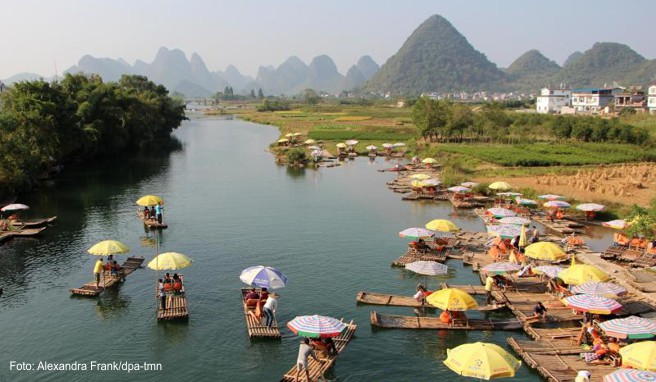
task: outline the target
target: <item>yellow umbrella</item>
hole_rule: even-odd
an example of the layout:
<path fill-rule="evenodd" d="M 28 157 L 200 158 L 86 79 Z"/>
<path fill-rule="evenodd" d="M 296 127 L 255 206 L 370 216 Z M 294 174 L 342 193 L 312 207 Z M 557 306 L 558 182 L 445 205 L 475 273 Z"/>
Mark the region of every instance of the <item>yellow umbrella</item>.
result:
<path fill-rule="evenodd" d="M 656 371 L 656 341 L 641 341 L 621 348 L 619 352 L 622 358 L 622 365 L 630 366 L 639 370 Z"/>
<path fill-rule="evenodd" d="M 476 342 L 472 344 L 464 344 L 452 349 L 447 349 L 447 358 L 444 362 L 445 365 L 458 374 L 464 376 L 487 380 L 495 378 L 514 377 L 516 370 L 520 367 L 521 362 L 508 353 L 508 352 L 496 344 Z"/>
<path fill-rule="evenodd" d="M 432 158 L 429 157 L 422 160 L 421 162 L 425 164 L 434 164 L 438 162 L 436 159 Z"/>
<path fill-rule="evenodd" d="M 296 132 L 297 133 L 294 133 L 291 135 L 295 137 L 302 136 L 302 133 Z"/>
<path fill-rule="evenodd" d="M 578 285 L 588 282 L 603 282 L 609 280 L 610 276 L 598 267 L 585 264 L 574 264 L 558 273 L 557 277 L 562 279 L 565 284 Z"/>
<path fill-rule="evenodd" d="M 335 145 L 337 146 L 335 147 L 341 148 L 345 148 L 348 146 L 344 143 L 339 143 Z"/>
<path fill-rule="evenodd" d="M 563 248 L 557 244 L 550 242 L 538 242 L 527 246 L 525 249 L 525 255 L 528 257 L 541 260 L 556 261 L 565 259 L 567 255 Z"/>
<path fill-rule="evenodd" d="M 488 186 L 490 189 L 497 190 L 508 190 L 512 188 L 512 187 L 509 183 L 501 181 L 500 181 L 492 183 Z"/>
<path fill-rule="evenodd" d="M 455 288 L 445 288 L 431 294 L 425 299 L 428 303 L 436 307 L 444 310 L 459 311 L 463 311 L 477 307 L 479 305 L 474 298 L 465 291 Z"/>
<path fill-rule="evenodd" d="M 154 270 L 175 270 L 185 268 L 192 264 L 192 260 L 185 255 L 180 253 L 174 252 L 167 252 L 161 254 L 157 256 L 152 260 L 148 263 L 147 267 Z"/>
<path fill-rule="evenodd" d="M 285 143 L 289 142 L 289 140 L 284 138 L 280 139 L 276 142 L 279 143 Z"/>
<path fill-rule="evenodd" d="M 290 138 L 294 136 L 294 134 L 292 133 L 288 133 L 284 135 L 286 136 L 284 137 Z"/>
<path fill-rule="evenodd" d="M 163 199 L 157 196 L 153 195 L 147 195 L 142 197 L 136 201 L 136 204 L 140 206 L 154 206 L 158 204 L 158 203 L 162 203 L 163 205 Z"/>
<path fill-rule="evenodd" d="M 442 219 L 436 219 L 429 222 L 425 225 L 425 228 L 430 230 L 442 232 L 456 232 L 460 229 L 452 222 L 448 220 Z"/>
<path fill-rule="evenodd" d="M 129 247 L 122 243 L 118 241 L 112 240 L 104 240 L 93 245 L 87 252 L 91 254 L 101 256 L 105 256 L 129 252 Z"/>
<path fill-rule="evenodd" d="M 424 186 L 423 182 L 419 180 L 414 180 L 411 182 L 411 186 L 416 188 L 420 188 Z"/>
<path fill-rule="evenodd" d="M 409 178 L 417 180 L 425 180 L 431 178 L 431 176 L 426 174 L 418 173 L 420 174 L 414 174 L 409 176 Z"/>
<path fill-rule="evenodd" d="M 304 144 L 311 145 L 316 143 L 317 142 L 313 139 L 307 139 L 304 143 Z"/>

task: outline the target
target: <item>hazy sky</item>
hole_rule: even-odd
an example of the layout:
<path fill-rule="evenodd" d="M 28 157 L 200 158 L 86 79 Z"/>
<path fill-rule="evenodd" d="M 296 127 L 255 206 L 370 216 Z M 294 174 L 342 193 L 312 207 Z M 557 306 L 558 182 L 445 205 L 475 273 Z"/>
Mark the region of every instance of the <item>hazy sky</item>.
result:
<path fill-rule="evenodd" d="M 180 48 L 189 58 L 194 51 L 203 58 L 210 71 L 223 70 L 232 63 L 244 74 L 255 76 L 259 66 L 277 66 L 293 54 L 308 63 L 319 54 L 331 55 L 342 74 L 363 55 L 370 55 L 381 65 L 396 52 L 416 27 L 434 13 L 444 16 L 480 51 L 499 67 L 507 67 L 513 60 L 530 49 L 537 49 L 560 64 L 575 50 L 585 51 L 598 41 L 625 43 L 648 59 L 656 59 L 656 44 L 653 37 L 656 0 L 550 0 L 323 0 L 236 0 L 230 1 L 214 0 L 0 0 L 1 48 L 0 79 L 22 72 L 35 72 L 48 77 L 73 65 L 86 53 L 96 57 L 122 58 L 132 64 L 137 58 L 151 63 L 159 47 Z"/>

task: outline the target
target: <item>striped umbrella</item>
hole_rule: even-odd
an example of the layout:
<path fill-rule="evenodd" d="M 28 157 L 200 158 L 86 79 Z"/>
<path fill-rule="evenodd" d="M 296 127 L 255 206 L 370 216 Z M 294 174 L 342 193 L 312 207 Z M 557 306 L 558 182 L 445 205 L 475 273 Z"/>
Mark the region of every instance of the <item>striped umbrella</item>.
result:
<path fill-rule="evenodd" d="M 419 274 L 429 276 L 439 275 L 443 275 L 448 273 L 448 266 L 434 261 L 414 261 L 416 262 L 406 263 L 405 268 Z"/>
<path fill-rule="evenodd" d="M 535 201 L 534 200 L 517 197 L 518 198 L 515 198 L 516 203 L 520 205 L 531 206 L 536 206 L 538 203 Z"/>
<path fill-rule="evenodd" d="M 499 236 L 502 238 L 513 238 L 521 234 L 521 226 L 513 224 L 499 224 L 497 225 L 487 225 L 486 227 L 489 235 L 494 235 Z"/>
<path fill-rule="evenodd" d="M 433 237 L 436 233 L 424 228 L 420 228 L 415 227 L 411 228 L 408 228 L 398 233 L 401 238 L 422 239 Z"/>
<path fill-rule="evenodd" d="M 538 196 L 539 199 L 548 200 L 561 200 L 565 199 L 565 197 L 560 195 L 552 194 L 544 194 L 546 195 L 542 195 Z"/>
<path fill-rule="evenodd" d="M 454 186 L 447 189 L 447 190 L 451 192 L 467 192 L 471 191 L 471 189 L 463 186 Z"/>
<path fill-rule="evenodd" d="M 603 222 L 602 225 L 608 227 L 618 229 L 625 229 L 628 225 L 626 220 L 620 219 L 616 220 L 614 220 L 606 222 Z"/>
<path fill-rule="evenodd" d="M 267 267 L 260 265 L 247 268 L 242 271 L 239 278 L 246 284 L 259 287 L 275 289 L 284 287 L 287 283 L 288 279 L 279 269 L 266 266 Z"/>
<path fill-rule="evenodd" d="M 343 322 L 332 317 L 316 315 L 307 315 L 305 316 L 298 316 L 287 323 L 287 326 L 291 331 L 300 336 L 316 338 L 322 337 L 324 338 L 337 336 L 347 327 Z"/>
<path fill-rule="evenodd" d="M 526 225 L 530 224 L 531 220 L 526 218 L 515 216 L 508 216 L 510 217 L 505 217 L 499 220 L 499 223 L 505 224 L 522 225 Z"/>
<path fill-rule="evenodd" d="M 30 209 L 28 208 L 30 207 L 24 204 L 16 203 L 12 204 L 10 204 L 5 206 L 0 209 L 0 211 L 4 212 L 9 211 L 26 210 Z"/>
<path fill-rule="evenodd" d="M 575 207 L 575 209 L 582 211 L 588 212 L 591 211 L 595 212 L 596 211 L 600 211 L 604 209 L 605 207 L 606 206 L 594 203 L 586 203 L 584 204 L 580 204 Z"/>
<path fill-rule="evenodd" d="M 441 182 L 437 179 L 432 178 L 422 181 L 422 182 L 424 185 L 429 186 L 437 186 L 441 184 Z"/>
<path fill-rule="evenodd" d="M 609 320 L 600 323 L 599 327 L 609 336 L 623 339 L 627 338 L 632 339 L 639 339 L 652 338 L 656 332 L 656 321 L 635 316 L 630 316 L 628 317 Z"/>
<path fill-rule="evenodd" d="M 560 200 L 552 200 L 543 204 L 544 207 L 553 208 L 569 208 L 572 206 L 568 203 Z"/>
<path fill-rule="evenodd" d="M 586 282 L 586 283 L 578 285 L 572 288 L 571 291 L 577 294 L 597 295 L 611 298 L 615 298 L 623 295 L 627 293 L 627 290 L 623 287 L 619 285 L 609 282 Z"/>
<path fill-rule="evenodd" d="M 595 314 L 611 314 L 622 309 L 622 306 L 616 301 L 612 299 L 600 296 L 592 295 L 583 295 L 579 294 L 563 298 L 561 301 L 567 306 L 575 310 L 582 312 L 587 312 Z"/>
<path fill-rule="evenodd" d="M 533 268 L 533 272 L 534 271 L 538 273 L 541 273 L 553 279 L 557 277 L 558 273 L 565 269 L 564 268 L 557 266 L 543 265 L 545 266 L 540 266 Z"/>
<path fill-rule="evenodd" d="M 501 193 L 496 193 L 496 195 L 504 197 L 516 197 L 521 196 L 524 194 L 517 192 L 499 192 Z"/>
<path fill-rule="evenodd" d="M 482 268 L 489 273 L 493 273 L 498 274 L 515 272 L 519 271 L 522 267 L 520 265 L 508 262 L 498 262 L 494 263 L 491 263 Z"/>
<path fill-rule="evenodd" d="M 505 208 L 489 208 L 486 212 L 488 213 L 487 214 L 496 217 L 494 218 L 499 218 L 515 216 L 517 215 L 515 212 Z"/>
<path fill-rule="evenodd" d="M 603 382 L 656 382 L 656 372 L 638 370 L 634 369 L 619 369 L 603 377 Z"/>

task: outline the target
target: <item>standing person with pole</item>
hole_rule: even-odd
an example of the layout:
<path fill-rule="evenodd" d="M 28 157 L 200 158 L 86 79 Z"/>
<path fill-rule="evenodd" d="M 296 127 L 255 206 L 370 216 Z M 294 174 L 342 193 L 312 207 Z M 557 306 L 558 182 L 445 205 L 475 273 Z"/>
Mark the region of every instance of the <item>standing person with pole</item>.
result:
<path fill-rule="evenodd" d="M 158 223 L 160 223 L 161 224 L 163 219 L 162 216 L 162 212 L 163 208 L 160 201 L 159 201 L 155 207 L 156 214 Z"/>

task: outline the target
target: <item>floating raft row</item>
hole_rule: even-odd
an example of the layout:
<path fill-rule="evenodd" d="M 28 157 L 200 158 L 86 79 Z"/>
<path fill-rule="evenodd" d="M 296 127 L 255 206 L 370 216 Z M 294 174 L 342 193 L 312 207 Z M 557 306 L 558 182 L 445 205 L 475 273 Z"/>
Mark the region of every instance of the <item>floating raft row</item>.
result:
<path fill-rule="evenodd" d="M 57 216 L 52 216 L 54 217 L 44 218 L 26 219 L 22 219 L 19 221 L 11 221 L 12 226 L 17 227 L 31 227 L 31 228 L 43 226 L 56 220 Z"/>
<path fill-rule="evenodd" d="M 580 370 L 587 370 L 592 374 L 591 382 L 602 382 L 604 376 L 618 369 L 606 363 L 586 363 L 580 356 L 582 349 L 576 343 L 574 338 L 558 340 L 542 339 L 537 341 L 523 340 L 517 340 L 514 338 L 510 337 L 506 340 L 512 348 L 523 360 L 525 364 L 534 369 L 549 382 L 569 382 L 573 381 Z"/>
<path fill-rule="evenodd" d="M 517 330 L 522 329 L 522 323 L 516 319 L 493 320 L 479 319 L 470 319 L 459 322 L 447 324 L 442 321 L 437 317 L 424 317 L 396 315 L 385 315 L 372 311 L 370 315 L 371 326 L 385 328 L 418 329 L 436 329 L 459 330 Z"/>
<path fill-rule="evenodd" d="M 189 315 L 186 297 L 184 279 L 182 275 L 178 275 L 182 281 L 182 287 L 181 292 L 167 295 L 166 300 L 166 308 L 162 310 L 160 303 L 159 291 L 156 289 L 157 307 L 158 305 L 157 314 L 157 320 L 171 320 L 188 319 Z"/>
<path fill-rule="evenodd" d="M 38 228 L 28 228 L 20 229 L 12 231 L 4 231 L 0 232 L 0 243 L 15 237 L 24 236 L 33 236 L 38 234 L 46 228 L 44 227 L 40 227 Z"/>
<path fill-rule="evenodd" d="M 144 217 L 143 210 L 139 209 L 137 209 L 137 214 L 140 219 L 148 228 L 153 229 L 160 229 L 168 228 L 168 225 L 164 223 L 160 223 L 155 219 L 149 219 L 151 218 L 145 219 Z"/>
<path fill-rule="evenodd" d="M 424 307 L 425 308 L 434 308 L 429 304 L 423 304 L 411 296 L 394 295 L 360 291 L 356 298 L 356 303 L 362 304 L 392 306 L 400 306 L 418 308 Z M 500 309 L 505 306 L 502 304 L 492 304 L 494 305 L 480 306 L 470 310 L 483 311 L 491 311 Z"/>
<path fill-rule="evenodd" d="M 316 381 L 321 377 L 323 377 L 324 373 L 333 366 L 336 361 L 337 356 L 341 355 L 352 338 L 358 326 L 351 319 L 346 328 L 339 336 L 332 338 L 338 355 L 327 356 L 322 362 L 315 361 L 311 356 L 308 362 L 308 370 L 310 377 L 310 381 Z M 297 374 L 297 367 L 295 364 L 283 377 L 280 381 L 283 382 L 295 382 Z M 302 381 L 305 380 L 305 372 L 303 370 L 298 374 Z"/>
<path fill-rule="evenodd" d="M 119 283 L 119 281 L 123 279 L 140 267 L 144 261 L 144 257 L 129 257 L 122 265 L 123 271 L 121 275 L 117 276 L 113 276 L 110 271 L 104 271 L 97 288 L 95 281 L 84 284 L 82 287 L 78 288 L 70 289 L 70 291 L 73 295 L 77 295 L 91 297 L 96 297 L 107 288 L 113 287 Z"/>
<path fill-rule="evenodd" d="M 248 334 L 250 338 L 272 338 L 277 339 L 281 338 L 281 334 L 279 328 L 277 319 L 275 317 L 271 328 L 261 324 L 261 319 L 256 317 L 256 307 L 249 307 L 244 299 L 245 295 L 249 292 L 251 288 L 241 288 L 241 300 L 243 305 L 244 313 Z"/>

